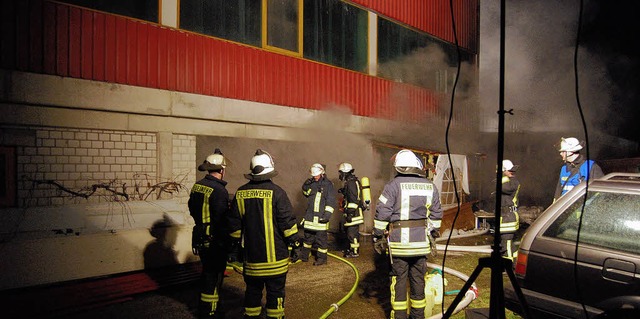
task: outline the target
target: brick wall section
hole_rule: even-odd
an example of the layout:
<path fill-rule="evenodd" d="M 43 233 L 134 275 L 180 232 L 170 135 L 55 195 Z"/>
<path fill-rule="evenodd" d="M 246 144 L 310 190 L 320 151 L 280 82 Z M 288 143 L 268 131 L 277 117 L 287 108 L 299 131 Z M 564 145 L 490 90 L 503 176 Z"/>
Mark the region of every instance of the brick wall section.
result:
<path fill-rule="evenodd" d="M 193 167 L 195 160 L 195 136 L 174 135 L 173 169 L 174 177 L 169 181 L 158 181 L 158 166 L 156 133 L 72 129 L 32 128 L 21 131 L 30 133 L 24 135 L 33 137 L 34 143 L 22 143 L 16 146 L 18 187 L 18 205 L 22 207 L 45 206 L 57 206 L 69 204 L 93 202 L 121 201 L 128 200 L 123 194 L 127 194 L 129 200 L 152 200 L 157 198 L 158 186 L 165 182 L 173 182 L 186 187 L 178 187 L 180 192 L 162 193 L 161 199 L 188 196 L 188 188 L 194 183 L 195 175 Z M 92 193 L 96 185 L 104 186 L 98 188 Z"/>
<path fill-rule="evenodd" d="M 175 180 L 185 187 L 178 195 L 174 197 L 179 199 L 181 203 L 187 203 L 189 193 L 191 188 L 196 181 L 196 169 L 194 166 L 196 163 L 196 136 L 173 134 L 173 150 L 172 155 L 173 161 L 173 175 L 175 176 Z"/>

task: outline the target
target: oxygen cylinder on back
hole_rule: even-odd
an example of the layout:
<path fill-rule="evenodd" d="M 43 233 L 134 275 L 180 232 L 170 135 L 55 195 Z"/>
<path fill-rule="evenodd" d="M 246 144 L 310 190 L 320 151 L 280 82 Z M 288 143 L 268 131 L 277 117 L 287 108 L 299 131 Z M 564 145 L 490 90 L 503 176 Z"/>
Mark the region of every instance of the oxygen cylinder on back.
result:
<path fill-rule="evenodd" d="M 363 202 L 364 202 L 367 209 L 369 209 L 370 204 L 371 200 L 371 192 L 370 188 L 369 179 L 368 177 L 363 177 L 361 178 L 362 192 Z"/>

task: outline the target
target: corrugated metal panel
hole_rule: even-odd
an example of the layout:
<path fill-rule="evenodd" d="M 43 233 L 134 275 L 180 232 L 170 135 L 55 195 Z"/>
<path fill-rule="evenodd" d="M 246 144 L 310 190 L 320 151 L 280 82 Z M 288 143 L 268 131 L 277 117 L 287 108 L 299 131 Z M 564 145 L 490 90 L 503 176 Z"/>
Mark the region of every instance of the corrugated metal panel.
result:
<path fill-rule="evenodd" d="M 391 118 L 413 121 L 427 113 L 436 112 L 437 98 L 427 90 L 305 60 L 277 54 L 263 50 L 122 17 L 46 1 L 40 6 L 14 6 L 9 14 L 2 14 L 12 23 L 2 22 L 10 34 L 2 33 L 1 61 L 4 68 L 154 88 L 172 90 L 310 109 L 321 109 L 334 105 L 348 108 L 355 115 Z"/>
<path fill-rule="evenodd" d="M 354 3 L 370 9 L 382 15 L 401 22 L 439 38 L 452 43 L 455 42 L 451 20 L 450 0 L 407 0 L 399 1 L 377 0 L 350 0 Z M 474 53 L 478 52 L 478 0 L 454 0 L 453 3 L 457 34 L 459 45 Z"/>

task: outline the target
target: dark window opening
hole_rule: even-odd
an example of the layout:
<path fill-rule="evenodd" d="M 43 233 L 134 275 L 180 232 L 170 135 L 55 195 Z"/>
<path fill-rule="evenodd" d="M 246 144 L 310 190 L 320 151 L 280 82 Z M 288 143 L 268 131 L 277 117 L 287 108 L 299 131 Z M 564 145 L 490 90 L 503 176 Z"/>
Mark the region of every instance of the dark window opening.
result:
<path fill-rule="evenodd" d="M 159 15 L 158 0 L 63 0 L 63 2 L 93 9 L 139 19 L 156 23 L 159 23 Z"/>
<path fill-rule="evenodd" d="M 304 5 L 304 57 L 313 60 L 348 69 L 362 72 L 366 71 L 367 63 L 367 32 L 368 20 L 366 11 L 337 0 L 305 0 Z"/>
<path fill-rule="evenodd" d="M 227 0 L 182 0 L 180 3 L 180 28 L 186 30 L 217 37 L 258 47 L 261 47 L 261 25 L 262 21 L 261 8 L 261 1 L 251 0 L 225 1 Z"/>

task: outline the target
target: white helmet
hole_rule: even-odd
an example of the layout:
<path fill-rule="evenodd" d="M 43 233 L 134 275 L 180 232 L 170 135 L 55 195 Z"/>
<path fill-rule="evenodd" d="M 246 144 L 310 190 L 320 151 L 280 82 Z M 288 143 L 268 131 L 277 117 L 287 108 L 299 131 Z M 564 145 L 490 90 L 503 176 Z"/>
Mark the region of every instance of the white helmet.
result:
<path fill-rule="evenodd" d="M 268 152 L 258 149 L 253 157 L 252 157 L 250 165 L 251 175 L 264 175 L 270 173 L 274 171 L 274 164 L 273 160 L 271 156 Z"/>
<path fill-rule="evenodd" d="M 502 172 L 508 171 L 515 172 L 519 167 L 518 165 L 514 165 L 510 160 L 507 159 L 502 161 Z"/>
<path fill-rule="evenodd" d="M 213 154 L 209 155 L 205 160 L 198 168 L 199 171 L 214 171 L 224 169 L 226 166 L 226 160 L 222 153 L 220 149 L 216 148 Z"/>
<path fill-rule="evenodd" d="M 577 138 L 571 137 L 567 138 L 561 138 L 559 151 L 562 152 L 566 151 L 567 152 L 576 152 L 582 149 L 582 146 Z"/>
<path fill-rule="evenodd" d="M 324 168 L 321 164 L 317 163 L 314 163 L 310 168 L 310 175 L 314 177 L 325 173 L 325 169 Z"/>
<path fill-rule="evenodd" d="M 348 173 L 354 170 L 352 165 L 350 163 L 344 162 L 339 165 L 339 171 L 344 173 Z"/>
<path fill-rule="evenodd" d="M 413 152 L 409 150 L 404 149 L 395 154 L 393 158 L 394 164 L 393 164 L 397 172 L 404 174 L 416 174 L 421 176 L 425 175 L 424 168 L 423 164 L 421 159 L 416 156 Z"/>
<path fill-rule="evenodd" d="M 410 167 L 414 168 L 423 169 L 423 163 L 413 152 L 409 150 L 403 149 L 397 153 L 394 157 L 394 167 L 398 168 L 399 167 Z"/>

